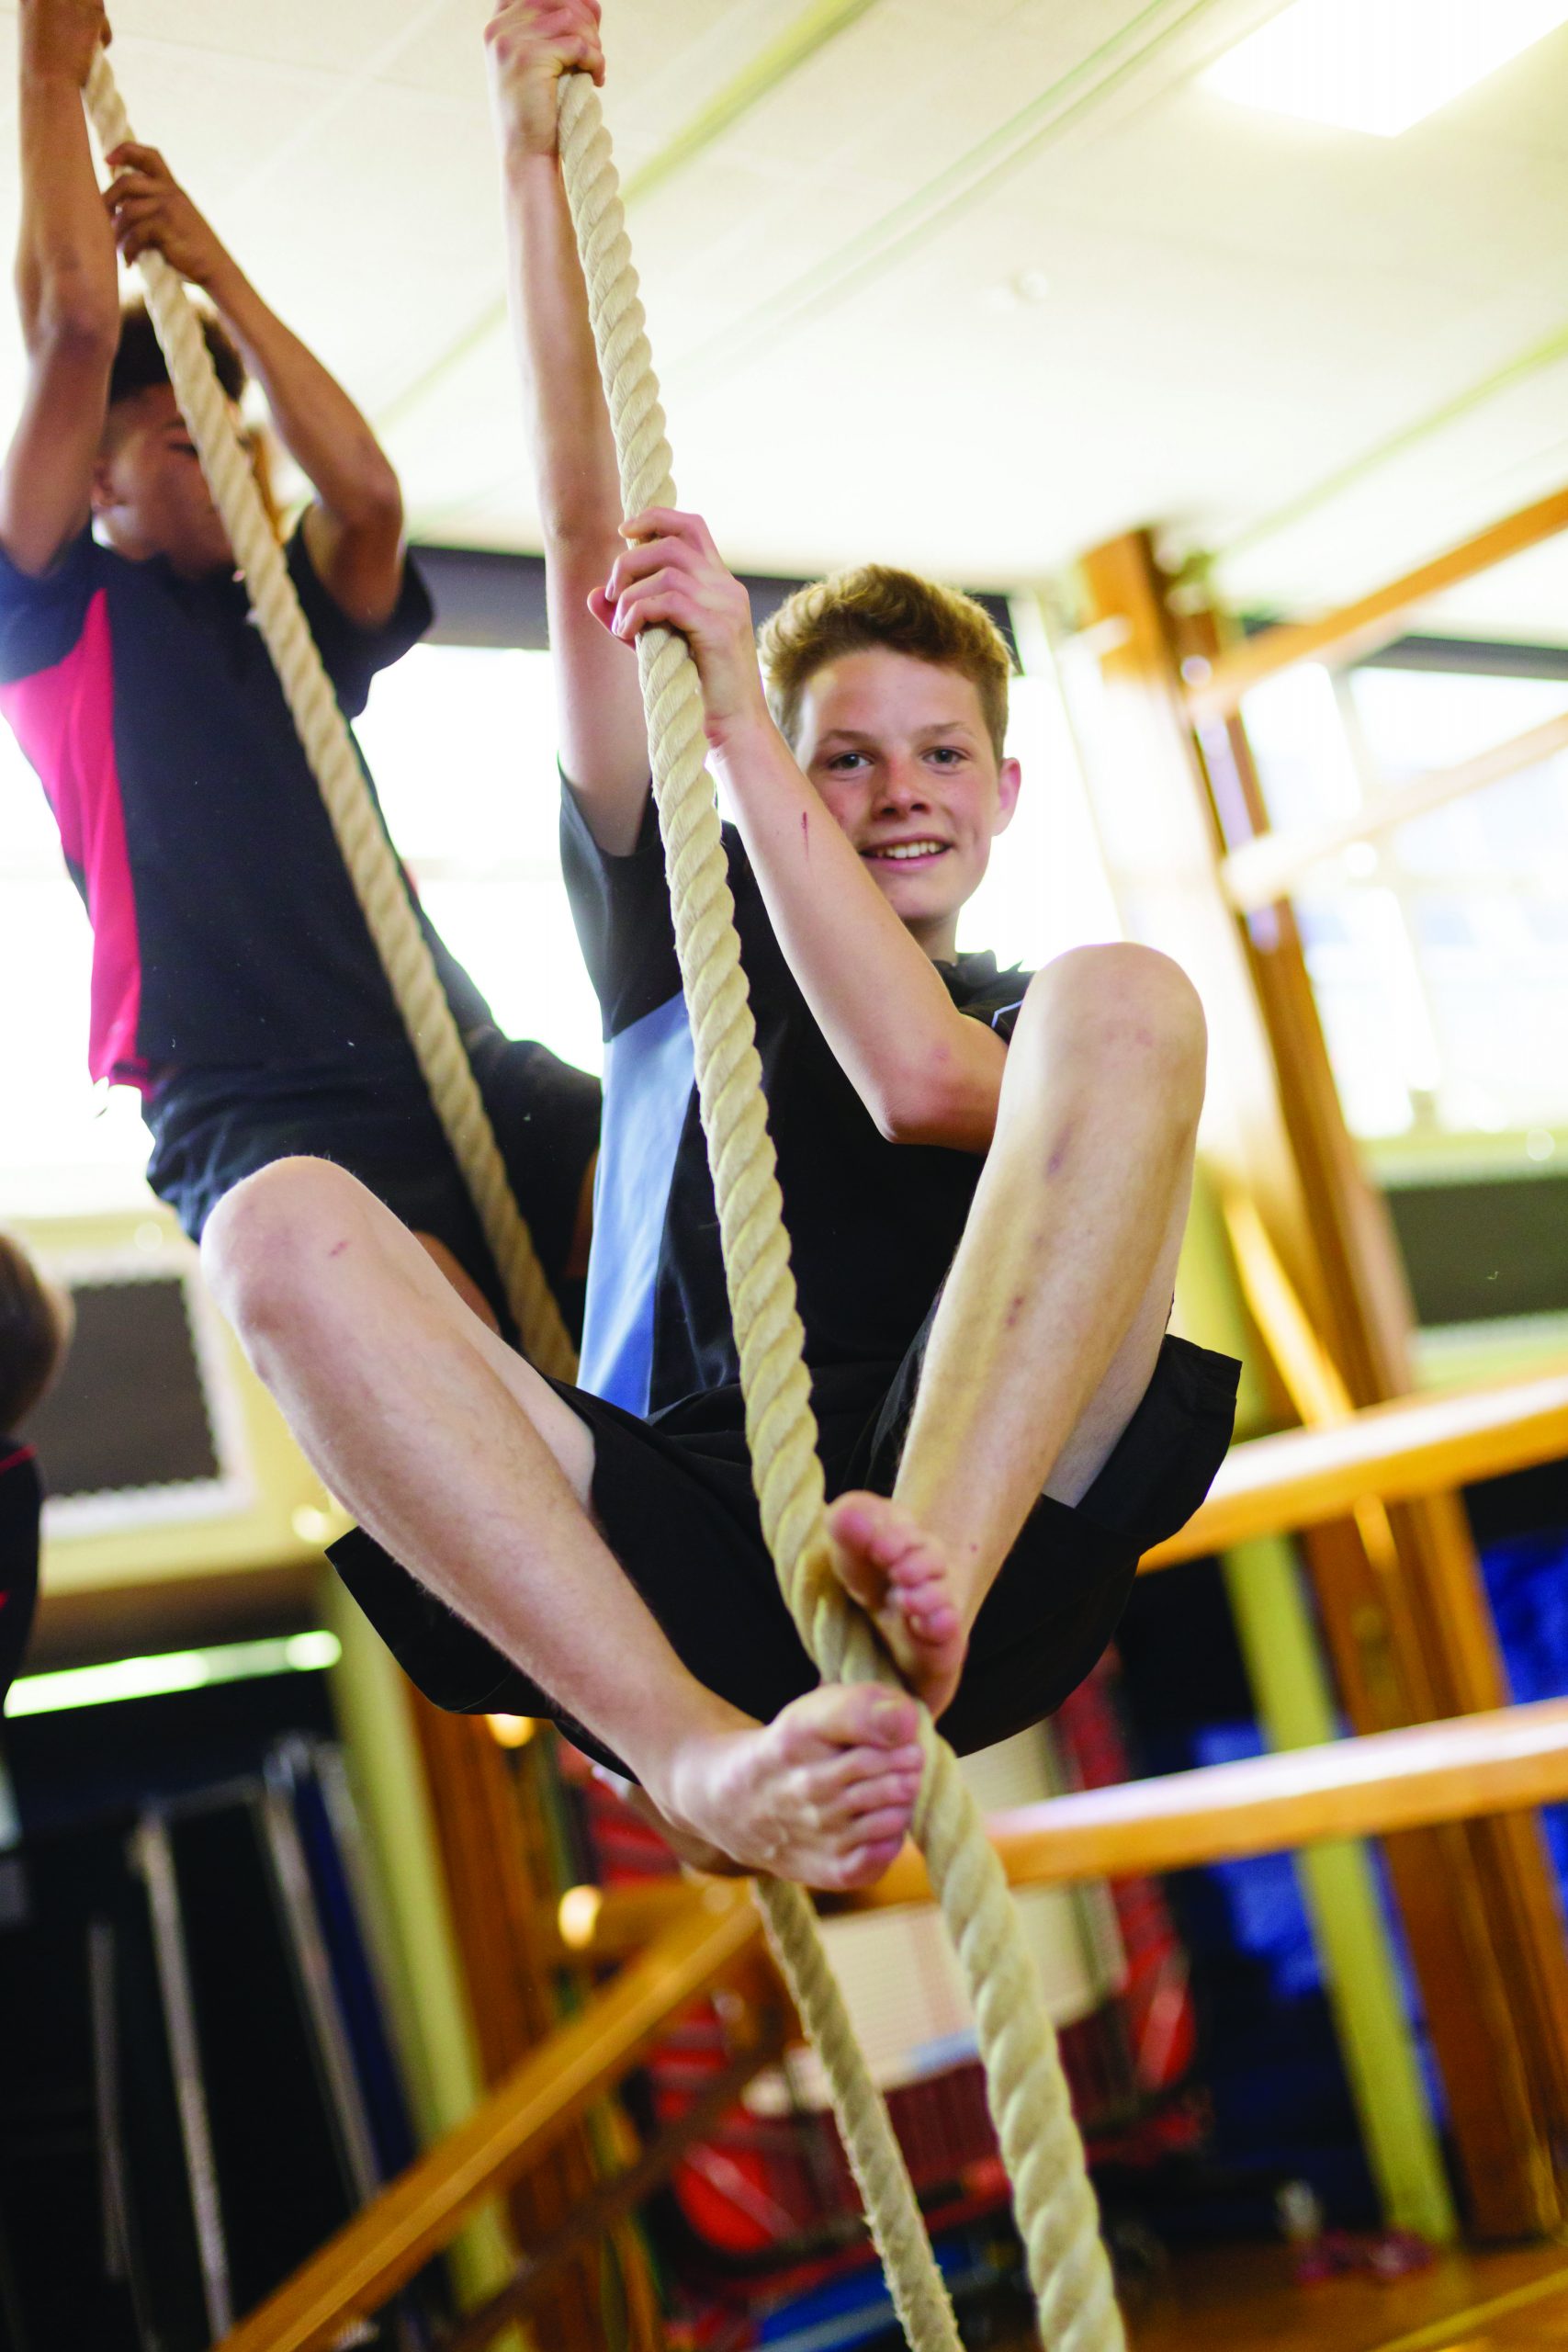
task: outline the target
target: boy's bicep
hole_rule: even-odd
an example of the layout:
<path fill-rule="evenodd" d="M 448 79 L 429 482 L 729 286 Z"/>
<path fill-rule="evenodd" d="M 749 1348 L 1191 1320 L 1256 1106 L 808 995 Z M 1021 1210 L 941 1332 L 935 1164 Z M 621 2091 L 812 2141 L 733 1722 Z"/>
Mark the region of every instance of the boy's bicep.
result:
<path fill-rule="evenodd" d="M 43 575 L 89 520 L 94 469 L 103 432 L 112 353 L 94 345 L 63 345 L 42 348 L 30 362 L 22 411 L 0 471 L 0 547 L 18 571 L 34 578 Z"/>

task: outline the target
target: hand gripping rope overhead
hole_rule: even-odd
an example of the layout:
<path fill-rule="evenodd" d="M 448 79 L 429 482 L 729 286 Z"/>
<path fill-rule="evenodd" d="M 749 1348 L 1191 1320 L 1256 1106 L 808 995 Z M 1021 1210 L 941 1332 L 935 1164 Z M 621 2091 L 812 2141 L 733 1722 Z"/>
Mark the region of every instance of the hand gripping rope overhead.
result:
<path fill-rule="evenodd" d="M 330 818 L 344 863 L 435 1109 L 471 1194 L 526 1352 L 540 1370 L 569 1379 L 575 1373 L 575 1352 L 514 1197 L 468 1056 L 349 732 L 301 610 L 281 550 L 183 283 L 162 254 L 150 248 L 140 258 L 149 309 L 176 395 L 249 591 L 254 610 Z M 127 116 L 101 49 L 87 84 L 85 103 L 104 153 L 130 138 Z"/>
<path fill-rule="evenodd" d="M 746 982 L 741 973 L 716 808 L 704 761 L 701 695 L 694 665 L 681 638 L 652 629 L 638 643 L 654 778 L 716 1198 L 761 1518 L 787 1603 L 824 1679 L 897 1682 L 891 1662 L 827 1567 L 823 1533 L 824 1487 Z M 186 297 L 162 254 L 141 256 L 150 311 L 185 415 L 433 1101 L 472 1193 L 531 1359 L 547 1372 L 570 1373 L 571 1347 L 517 1207 L 458 1034 Z M 1122 2352 L 1124 2338 L 1055 2042 L 999 1866 L 950 1748 L 922 1719 L 926 1768 L 914 1826 L 966 1979 L 1044 2342 L 1052 2352 Z M 802 1890 L 780 1882 L 758 1882 L 757 1895 L 772 1940 L 831 2084 L 836 2112 L 905 2332 L 917 2352 L 961 2352 L 955 2324 L 885 2107 L 868 2075 Z M 676 503 L 669 451 L 607 134 L 592 83 L 574 74 L 560 85 L 561 156 L 615 436 L 626 512 Z M 100 51 L 85 96 L 105 152 L 131 135 L 109 69 Z"/>
<path fill-rule="evenodd" d="M 748 1434 L 765 1532 L 789 1609 L 825 1679 L 897 1681 L 891 1662 L 826 1565 L 823 1487 L 787 1242 L 713 788 L 705 770 L 702 698 L 695 666 L 682 638 L 653 628 L 637 639 L 654 779 L 746 1403 Z M 1119 2352 L 1124 2338 L 1055 2038 L 1001 1871 L 953 1756 L 921 1713 L 926 1763 L 915 1828 L 968 1985 L 1044 2342 L 1055 2352 Z M 576 73 L 562 78 L 559 105 L 562 172 L 579 244 L 628 514 L 676 503 L 671 458 L 607 132 L 592 81 Z M 828 2069 L 847 2147 L 887 2155 L 891 2132 L 856 2047 L 841 2038 L 842 2016 L 808 1901 L 797 1887 L 760 1881 L 757 1892 L 772 1939 Z M 895 2148 L 887 2166 L 857 2164 L 857 2175 L 905 2326 L 919 2351 L 953 2341 L 953 2321 L 923 2235 L 909 2246 L 904 2225 L 912 2193 Z"/>

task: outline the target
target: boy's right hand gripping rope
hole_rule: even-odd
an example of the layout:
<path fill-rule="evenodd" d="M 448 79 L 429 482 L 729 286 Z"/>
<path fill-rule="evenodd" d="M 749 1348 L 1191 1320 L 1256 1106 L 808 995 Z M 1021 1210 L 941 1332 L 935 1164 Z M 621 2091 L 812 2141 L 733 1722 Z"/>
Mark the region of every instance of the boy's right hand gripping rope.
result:
<path fill-rule="evenodd" d="M 705 774 L 701 687 L 683 639 L 650 629 L 637 642 L 653 770 L 746 1402 L 747 1424 L 762 1519 L 786 1600 L 825 1679 L 897 1679 L 890 1662 L 828 1567 L 823 1532 L 824 1490 L 773 1149 L 713 789 Z M 924 1721 L 927 1764 L 915 1826 L 974 2004 L 993 2117 L 1011 2181 L 1044 2344 L 1054 2352 L 1122 2352 L 1124 2339 L 1081 2146 L 1038 1979 L 997 1860 L 952 1751 Z M 836 2109 L 907 2334 L 920 2352 L 954 2352 L 957 2333 L 884 2104 L 871 2082 L 820 1945 L 811 1905 L 797 1887 L 760 1883 L 763 1916 L 832 2084 Z M 585 74 L 563 76 L 559 102 L 561 159 L 617 447 L 625 512 L 676 503 L 670 452 L 610 147 L 596 92 Z"/>

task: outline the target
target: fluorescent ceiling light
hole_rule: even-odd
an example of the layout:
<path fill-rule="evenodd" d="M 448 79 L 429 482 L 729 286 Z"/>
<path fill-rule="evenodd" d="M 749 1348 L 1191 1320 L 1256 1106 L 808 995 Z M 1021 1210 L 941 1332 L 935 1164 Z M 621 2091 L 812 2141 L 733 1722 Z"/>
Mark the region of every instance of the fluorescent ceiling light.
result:
<path fill-rule="evenodd" d="M 321 1671 L 337 1664 L 342 1651 L 336 1635 L 323 1630 L 287 1637 L 220 1645 L 207 1649 L 126 1659 L 20 1677 L 12 1687 L 5 1712 L 10 1719 L 181 1691 L 289 1672 Z"/>
<path fill-rule="evenodd" d="M 1568 0 L 1296 0 L 1201 76 L 1202 86 L 1239 102 L 1383 137 L 1397 136 L 1568 19 Z"/>

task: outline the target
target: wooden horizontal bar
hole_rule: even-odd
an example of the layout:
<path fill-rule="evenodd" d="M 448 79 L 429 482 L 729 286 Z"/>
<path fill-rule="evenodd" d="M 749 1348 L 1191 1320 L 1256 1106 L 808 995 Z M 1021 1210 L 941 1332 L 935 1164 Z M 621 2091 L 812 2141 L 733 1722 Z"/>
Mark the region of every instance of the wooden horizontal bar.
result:
<path fill-rule="evenodd" d="M 990 1817 L 986 1826 L 1012 1885 L 1025 1887 L 1174 1870 L 1214 1860 L 1337 1839 L 1360 1838 L 1534 1806 L 1568 1798 L 1568 1700 L 1554 1700 L 1066 1795 Z M 846 1899 L 855 1908 L 931 1901 L 923 1862 L 911 1847 L 874 1887 Z"/>
<path fill-rule="evenodd" d="M 1312 621 L 1274 627 L 1243 641 L 1211 663 L 1207 676 L 1193 682 L 1186 696 L 1187 713 L 1195 726 L 1233 716 L 1247 692 L 1281 671 L 1311 658 L 1347 663 L 1400 635 L 1404 616 L 1415 606 L 1568 528 L 1568 489 L 1528 507 L 1367 596 Z"/>
<path fill-rule="evenodd" d="M 573 2256 L 647 2200 L 682 2160 L 689 2150 L 710 2134 L 756 2075 L 781 2056 L 788 2042 L 782 2014 L 770 2020 L 762 2037 L 706 2082 L 700 2095 L 624 2170 L 601 2182 L 547 2242 L 529 2249 L 512 2281 L 476 2311 L 470 2312 L 443 2345 L 441 2352 L 484 2352 L 502 2328 L 528 2314 L 545 2287 Z M 694 1892 L 689 1884 L 683 1889 L 689 1905 Z"/>
<path fill-rule="evenodd" d="M 618 2081 L 670 2018 L 710 1985 L 761 1935 L 761 1920 L 745 1886 L 715 1881 L 694 1893 L 663 1933 L 580 2013 L 509 2073 L 464 2121 L 431 2148 L 223 2339 L 218 2352 L 319 2352 L 340 2337 L 350 2323 L 376 2312 L 435 2252 L 446 2245 L 468 2213 L 504 2187 L 558 2140 L 590 2103 Z"/>
<path fill-rule="evenodd" d="M 1378 1836 L 1568 1799 L 1568 1700 L 1557 1699 L 1068 1794 L 988 1817 L 986 1829 L 1013 1886 L 1026 1887 L 1161 1871 L 1329 1840 Z M 822 1902 L 829 1911 L 887 1907 L 932 1900 L 923 1860 L 910 1845 L 874 1887 Z M 618 1894 L 610 1890 L 598 1915 L 598 1934 L 615 1940 Z M 669 1881 L 666 1900 L 674 1910 L 693 1901 L 692 1882 Z M 627 1916 L 635 1927 L 649 1917 L 641 1908 Z"/>
<path fill-rule="evenodd" d="M 1326 823 L 1280 833 L 1266 832 L 1230 854 L 1219 865 L 1221 887 L 1229 904 L 1237 913 L 1250 913 L 1288 897 L 1313 868 L 1355 843 L 1378 838 L 1460 797 L 1533 766 L 1568 745 L 1567 711 L 1469 760 L 1414 775 L 1366 807 Z"/>
<path fill-rule="evenodd" d="M 1341 1420 L 1261 1437 L 1233 1446 L 1206 1500 L 1180 1532 L 1144 1555 L 1143 1571 L 1156 1569 L 1259 1537 L 1346 1518 L 1366 1498 L 1393 1502 L 1448 1489 L 1568 1455 L 1568 1367 L 1525 1380 L 1405 1399 L 1367 1408 Z"/>
<path fill-rule="evenodd" d="M 558 1951 L 550 1957 L 556 1965 L 617 1964 L 642 1949 L 653 1935 L 662 1932 L 691 1905 L 694 1882 L 685 1875 L 672 1874 L 609 1888 L 582 1886 L 567 1891 L 558 1908 Z M 581 1898 L 591 1894 L 595 1898 L 591 1905 Z"/>

